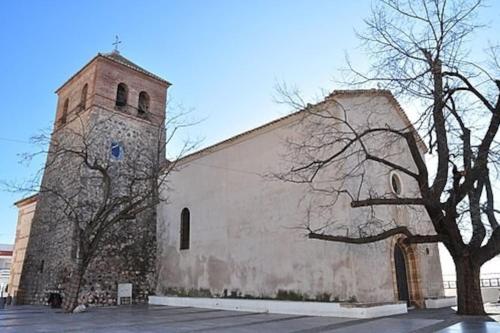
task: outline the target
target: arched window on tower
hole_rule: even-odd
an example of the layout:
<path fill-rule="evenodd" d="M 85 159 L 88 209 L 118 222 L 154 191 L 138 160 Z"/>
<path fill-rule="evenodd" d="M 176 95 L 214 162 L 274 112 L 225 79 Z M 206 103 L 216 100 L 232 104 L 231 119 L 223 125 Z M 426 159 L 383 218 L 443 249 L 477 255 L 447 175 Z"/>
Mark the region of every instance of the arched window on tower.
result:
<path fill-rule="evenodd" d="M 181 213 L 180 237 L 180 250 L 189 249 L 190 243 L 190 212 L 188 208 L 184 208 Z"/>
<path fill-rule="evenodd" d="M 66 124 L 67 120 L 68 109 L 69 105 L 69 100 L 67 97 L 63 105 L 63 107 L 59 121 L 60 125 Z"/>
<path fill-rule="evenodd" d="M 149 95 L 144 91 L 143 91 L 139 93 L 138 111 L 138 115 L 142 117 L 145 117 L 149 111 L 149 107 L 150 101 Z"/>
<path fill-rule="evenodd" d="M 86 106 L 87 94 L 88 88 L 88 84 L 85 84 L 82 89 L 81 96 L 80 105 L 80 109 L 81 111 L 85 110 Z"/>
<path fill-rule="evenodd" d="M 125 107 L 127 104 L 128 92 L 128 88 L 125 83 L 120 83 L 119 85 L 118 83 L 116 98 L 115 105 L 120 108 Z"/>

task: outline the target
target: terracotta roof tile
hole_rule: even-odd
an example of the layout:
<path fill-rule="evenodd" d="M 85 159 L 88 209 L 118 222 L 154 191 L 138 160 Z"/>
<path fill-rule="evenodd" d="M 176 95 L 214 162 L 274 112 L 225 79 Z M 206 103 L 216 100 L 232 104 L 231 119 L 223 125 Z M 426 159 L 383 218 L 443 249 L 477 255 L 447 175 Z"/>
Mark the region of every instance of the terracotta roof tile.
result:
<path fill-rule="evenodd" d="M 110 53 L 99 53 L 88 62 L 62 84 L 55 92 L 57 93 L 65 86 L 81 73 L 86 68 L 97 59 L 101 57 L 127 67 L 144 74 L 169 86 L 171 85 L 171 83 L 160 77 L 148 71 L 129 60 L 115 51 Z"/>
<path fill-rule="evenodd" d="M 31 203 L 38 200 L 38 193 L 36 193 L 34 194 L 29 196 L 21 199 L 15 202 L 14 201 L 14 205 L 18 206 L 18 207 L 23 205 Z"/>
<path fill-rule="evenodd" d="M 144 74 L 162 82 L 170 84 L 169 82 L 162 78 L 148 71 L 141 67 L 124 57 L 118 52 L 114 51 L 110 53 L 98 53 L 98 56 L 101 56 L 128 67 Z"/>

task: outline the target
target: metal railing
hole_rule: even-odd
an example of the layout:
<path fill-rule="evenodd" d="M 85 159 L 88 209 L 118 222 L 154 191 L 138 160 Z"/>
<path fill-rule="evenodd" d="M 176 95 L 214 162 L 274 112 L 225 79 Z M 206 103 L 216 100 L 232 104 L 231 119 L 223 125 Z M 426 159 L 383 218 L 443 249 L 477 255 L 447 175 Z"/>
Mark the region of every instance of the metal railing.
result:
<path fill-rule="evenodd" d="M 9 277 L 10 273 L 10 269 L 0 269 L 0 278 L 3 277 Z"/>
<path fill-rule="evenodd" d="M 500 287 L 500 278 L 485 278 L 481 279 L 481 287 L 486 287 L 484 288 L 493 287 Z M 456 281 L 443 281 L 444 287 L 446 289 L 456 289 Z"/>

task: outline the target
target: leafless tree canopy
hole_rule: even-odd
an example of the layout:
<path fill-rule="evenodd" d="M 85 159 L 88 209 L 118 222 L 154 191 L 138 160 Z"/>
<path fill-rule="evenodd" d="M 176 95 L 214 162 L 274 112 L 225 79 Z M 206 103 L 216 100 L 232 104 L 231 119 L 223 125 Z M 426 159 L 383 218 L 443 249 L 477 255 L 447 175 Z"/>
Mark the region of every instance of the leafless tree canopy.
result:
<path fill-rule="evenodd" d="M 409 206 L 426 210 L 434 229 L 433 234 L 417 235 L 404 226 L 389 222 L 370 229 L 370 220 L 358 230 L 351 230 L 343 234 L 327 232 L 328 229 L 308 229 L 311 238 L 360 244 L 378 241 L 397 234 L 405 234 L 407 242 L 441 241 L 451 253 L 457 268 L 459 312 L 466 314 L 483 313 L 479 282 L 479 267 L 500 253 L 500 229 L 498 225 L 499 210 L 495 206 L 495 189 L 498 184 L 500 151 L 498 132 L 500 121 L 500 66 L 498 46 L 484 45 L 485 49 L 471 48 L 471 41 L 485 31 L 477 16 L 483 5 L 482 0 L 381 0 L 373 7 L 371 16 L 366 21 L 366 30 L 358 35 L 369 53 L 371 66 L 368 71 L 359 70 L 355 64 L 349 62 L 346 71 L 350 87 L 381 87 L 391 91 L 401 100 L 410 101 L 418 113 L 413 124 L 401 126 L 375 121 L 378 111 L 367 103 L 365 107 L 366 117 L 362 126 L 352 121 L 352 111 L 339 98 L 331 97 L 340 112 L 325 112 L 321 107 L 309 108 L 303 104 L 297 93 L 281 88 L 283 100 L 294 107 L 304 107 L 308 114 L 307 139 L 291 142 L 291 150 L 296 154 L 295 163 L 288 172 L 280 174 L 281 180 L 310 183 L 314 191 L 322 191 L 334 198 L 330 202 L 335 203 L 341 195 L 348 197 L 352 207 L 368 207 L 374 213 L 379 206 Z M 375 164 L 400 173 L 418 184 L 418 192 L 395 196 L 370 190 L 366 184 L 365 175 L 373 170 Z M 321 172 L 328 167 L 343 170 L 337 179 L 331 179 L 327 186 L 320 184 Z M 407 161 L 396 157 L 401 143 L 412 157 Z M 423 142 L 426 146 L 432 163 L 426 164 L 421 153 Z"/>
<path fill-rule="evenodd" d="M 7 184 L 8 189 L 20 192 L 37 192 L 45 199 L 45 204 L 36 208 L 48 211 L 43 214 L 61 225 L 70 225 L 74 260 L 70 270 L 64 306 L 67 311 L 72 311 L 76 304 L 82 278 L 91 262 L 107 244 L 107 238 L 123 224 L 137 218 L 142 212 L 154 210 L 161 197 L 158 190 L 168 188 L 167 179 L 170 173 L 176 170 L 176 160 L 194 148 L 197 143 L 188 140 L 179 147 L 172 161 L 167 160 L 165 154 L 166 150 L 179 130 L 192 124 L 187 122 L 185 113 L 170 114 L 168 119 L 160 125 L 144 125 L 139 132 L 131 131 L 128 135 L 138 135 L 132 140 L 123 139 L 125 142 L 110 142 L 110 138 L 122 136 L 113 127 L 123 121 L 119 115 L 94 110 L 94 112 L 81 114 L 71 122 L 49 134 L 41 134 L 33 139 L 43 149 L 23 156 L 28 161 L 39 155 L 47 157 L 46 163 L 34 178 L 23 184 Z"/>

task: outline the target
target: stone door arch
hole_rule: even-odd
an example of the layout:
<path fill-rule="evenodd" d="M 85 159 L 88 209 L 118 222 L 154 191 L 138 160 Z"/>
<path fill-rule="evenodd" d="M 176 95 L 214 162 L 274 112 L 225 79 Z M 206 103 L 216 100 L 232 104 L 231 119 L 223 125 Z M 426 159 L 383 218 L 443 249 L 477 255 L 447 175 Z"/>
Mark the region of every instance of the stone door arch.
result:
<path fill-rule="evenodd" d="M 420 308 L 424 308 L 424 300 L 422 294 L 420 279 L 420 273 L 418 269 L 417 255 L 415 245 L 408 245 L 403 242 L 404 238 L 400 236 L 399 238 L 395 238 L 391 245 L 391 256 L 394 286 L 394 297 L 396 301 L 407 298 L 408 304 Z M 405 292 L 403 283 L 406 282 L 407 290 L 407 295 L 404 295 Z M 398 278 L 399 280 L 399 287 L 398 284 Z"/>

